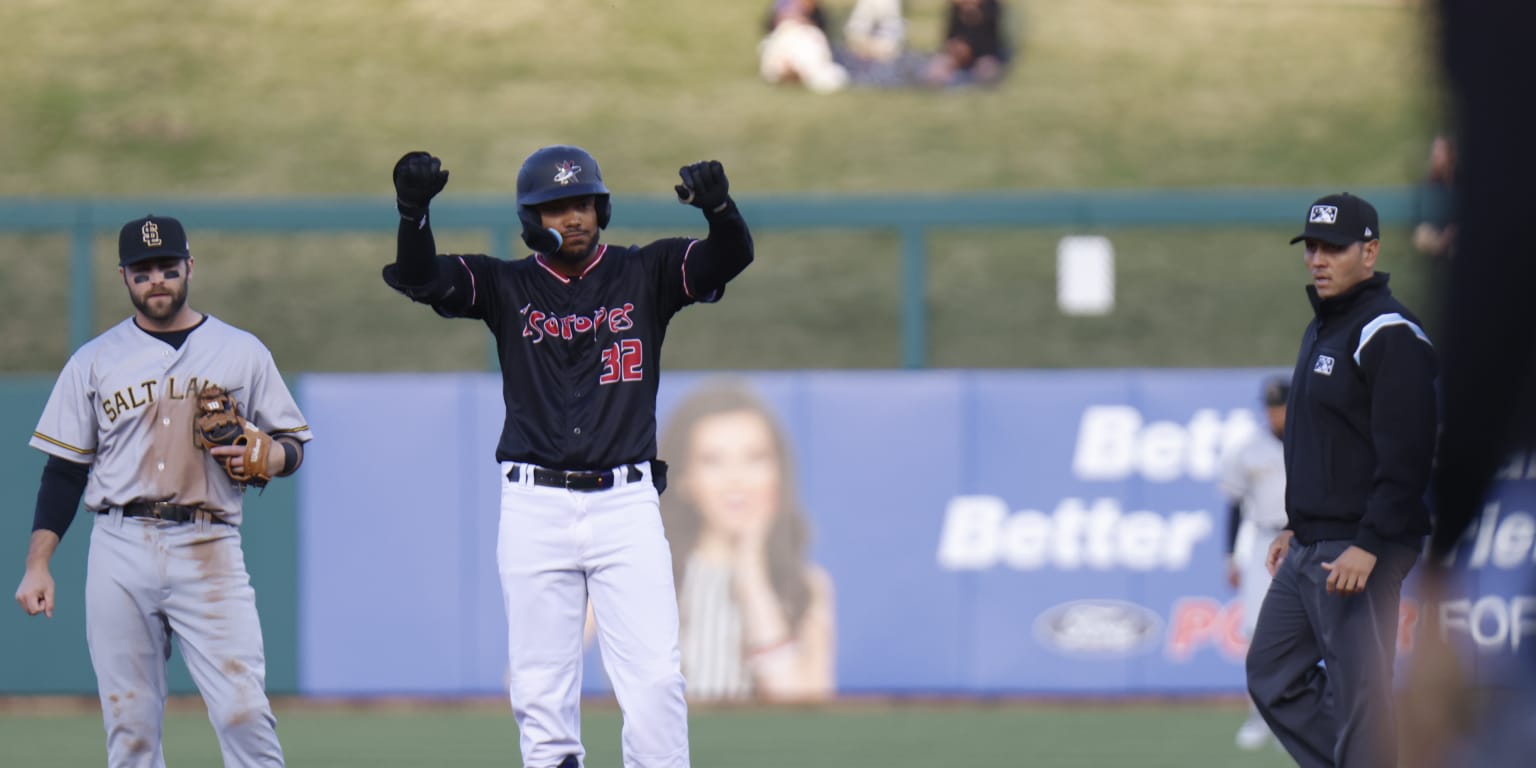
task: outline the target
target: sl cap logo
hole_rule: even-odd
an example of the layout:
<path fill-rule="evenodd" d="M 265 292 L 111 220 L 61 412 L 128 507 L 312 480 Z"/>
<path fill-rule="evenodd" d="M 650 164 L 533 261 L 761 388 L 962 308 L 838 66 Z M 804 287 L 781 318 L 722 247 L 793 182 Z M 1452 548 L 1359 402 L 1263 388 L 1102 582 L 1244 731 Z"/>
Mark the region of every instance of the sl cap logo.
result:
<path fill-rule="evenodd" d="M 159 229 L 156 223 L 152 221 L 146 221 L 141 228 L 141 234 L 144 244 L 149 247 L 157 247 L 162 245 L 162 241 L 160 237 Z"/>
<path fill-rule="evenodd" d="M 1334 224 L 1337 220 L 1338 210 L 1337 206 L 1327 205 L 1315 205 L 1310 208 L 1308 223 Z"/>
<path fill-rule="evenodd" d="M 1335 363 L 1335 359 L 1331 356 L 1319 354 L 1314 364 L 1313 372 L 1325 375 L 1331 375 L 1333 371 Z"/>
<path fill-rule="evenodd" d="M 582 167 L 572 161 L 567 160 L 561 162 L 556 166 L 557 172 L 553 178 L 553 181 L 563 186 L 579 180 L 577 175 L 582 171 Z"/>

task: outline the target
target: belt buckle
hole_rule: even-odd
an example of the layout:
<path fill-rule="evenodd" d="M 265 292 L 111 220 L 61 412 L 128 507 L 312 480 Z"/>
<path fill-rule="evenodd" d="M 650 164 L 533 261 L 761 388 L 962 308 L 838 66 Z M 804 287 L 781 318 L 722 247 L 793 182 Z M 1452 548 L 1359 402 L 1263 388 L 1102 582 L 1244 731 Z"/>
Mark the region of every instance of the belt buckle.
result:
<path fill-rule="evenodd" d="M 566 490 L 579 491 L 586 491 L 601 490 L 612 486 L 612 472 L 585 470 L 581 471 L 568 471 L 563 474 L 564 486 Z"/>

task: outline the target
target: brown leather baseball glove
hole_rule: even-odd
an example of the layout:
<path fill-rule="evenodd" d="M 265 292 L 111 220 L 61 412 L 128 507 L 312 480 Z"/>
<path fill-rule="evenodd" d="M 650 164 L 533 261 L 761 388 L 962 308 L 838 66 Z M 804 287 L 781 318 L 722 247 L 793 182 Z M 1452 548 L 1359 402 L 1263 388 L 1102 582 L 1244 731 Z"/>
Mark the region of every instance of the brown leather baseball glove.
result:
<path fill-rule="evenodd" d="M 220 457 L 220 464 L 227 475 L 237 482 L 263 488 L 271 478 L 267 468 L 268 456 L 274 445 L 274 439 L 240 416 L 238 404 L 230 391 L 217 387 L 208 387 L 199 392 L 193 424 L 193 439 L 196 446 L 205 451 L 216 446 L 240 445 L 244 447 L 242 466 L 238 471 L 225 457 Z"/>

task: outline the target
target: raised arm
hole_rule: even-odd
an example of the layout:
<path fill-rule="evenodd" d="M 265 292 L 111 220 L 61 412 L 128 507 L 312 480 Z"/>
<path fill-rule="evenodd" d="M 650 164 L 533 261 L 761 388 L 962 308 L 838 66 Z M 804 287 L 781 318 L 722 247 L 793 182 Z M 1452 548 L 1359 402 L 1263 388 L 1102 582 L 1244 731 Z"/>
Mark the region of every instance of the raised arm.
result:
<path fill-rule="evenodd" d="M 429 201 L 446 186 L 449 173 L 442 165 L 440 159 L 426 152 L 412 151 L 402 156 L 395 165 L 393 175 L 400 221 L 397 233 L 397 252 L 395 262 L 384 267 L 383 278 L 388 285 L 414 301 L 431 305 L 441 314 L 448 316 L 460 314 L 472 299 L 472 282 L 466 270 L 443 269 L 444 259 L 436 254 L 435 240 L 429 222 Z"/>
<path fill-rule="evenodd" d="M 674 187 L 680 201 L 701 209 L 709 225 L 709 235 L 693 248 L 687 259 L 685 276 L 686 288 L 691 295 L 705 297 L 715 292 L 740 273 L 753 261 L 754 253 L 752 238 L 745 221 L 729 194 L 729 182 L 719 161 L 705 161 L 682 167 L 678 172 L 682 182 Z"/>

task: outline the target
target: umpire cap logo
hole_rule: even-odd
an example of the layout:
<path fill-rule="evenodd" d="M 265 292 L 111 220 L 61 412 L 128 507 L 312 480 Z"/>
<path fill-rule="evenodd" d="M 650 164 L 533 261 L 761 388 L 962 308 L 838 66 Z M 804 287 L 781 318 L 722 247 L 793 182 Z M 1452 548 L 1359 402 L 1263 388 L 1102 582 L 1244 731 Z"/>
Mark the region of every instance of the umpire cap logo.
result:
<path fill-rule="evenodd" d="M 574 162 L 568 160 L 558 163 L 556 167 L 557 171 L 553 179 L 553 181 L 563 186 L 579 181 L 578 174 L 582 171 L 582 167 Z"/>
<path fill-rule="evenodd" d="M 145 245 L 149 247 L 158 247 L 162 245 L 159 229 L 158 225 L 153 221 L 146 221 L 141 228 L 142 239 Z"/>
<path fill-rule="evenodd" d="M 1338 207 L 1331 205 L 1314 205 L 1310 210 L 1308 222 L 1313 223 L 1332 224 L 1336 223 L 1338 215 Z"/>

